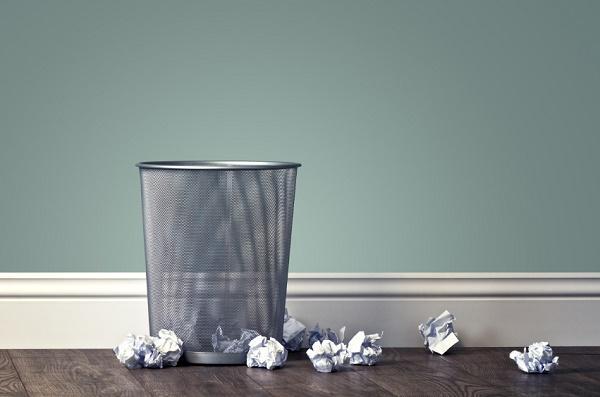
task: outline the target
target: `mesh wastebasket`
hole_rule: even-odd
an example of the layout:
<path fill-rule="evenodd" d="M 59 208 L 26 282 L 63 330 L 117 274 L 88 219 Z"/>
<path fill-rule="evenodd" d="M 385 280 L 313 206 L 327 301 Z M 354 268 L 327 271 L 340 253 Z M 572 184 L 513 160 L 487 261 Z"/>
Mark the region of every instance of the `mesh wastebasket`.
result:
<path fill-rule="evenodd" d="M 231 364 L 245 362 L 245 354 L 213 352 L 211 338 L 219 325 L 226 335 L 239 336 L 241 328 L 254 329 L 262 335 L 274 337 L 281 341 L 285 306 L 296 175 L 299 163 L 239 161 L 180 161 L 175 162 L 144 162 L 136 165 L 140 168 L 146 261 L 150 331 L 154 335 L 162 328 L 173 330 L 183 340 L 186 361 L 202 364 Z"/>

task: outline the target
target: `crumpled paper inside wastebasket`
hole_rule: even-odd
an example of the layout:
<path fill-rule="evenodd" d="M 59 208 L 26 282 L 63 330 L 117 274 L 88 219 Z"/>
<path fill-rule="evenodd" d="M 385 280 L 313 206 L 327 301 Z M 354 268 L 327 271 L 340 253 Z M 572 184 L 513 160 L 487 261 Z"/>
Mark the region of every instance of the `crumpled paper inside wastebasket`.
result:
<path fill-rule="evenodd" d="M 224 335 L 222 327 L 219 325 L 212 337 L 212 344 L 215 352 L 230 353 L 244 353 L 248 351 L 250 341 L 259 335 L 258 331 L 242 328 L 240 336 L 238 339 L 231 339 Z"/>
<path fill-rule="evenodd" d="M 332 340 L 326 339 L 322 341 L 315 341 L 310 349 L 307 350 L 307 355 L 311 361 L 315 369 L 319 372 L 327 373 L 339 370 L 345 363 L 349 356 L 346 346 L 342 343 L 336 344 Z"/>
<path fill-rule="evenodd" d="M 288 357 L 288 352 L 276 339 L 258 335 L 250 341 L 247 356 L 247 367 L 259 367 L 271 370 L 283 366 Z"/>
<path fill-rule="evenodd" d="M 299 350 L 302 346 L 303 341 L 306 330 L 306 326 L 302 323 L 293 317 L 288 314 L 288 311 L 286 307 L 285 311 L 283 329 L 283 335 L 282 339 L 285 348 L 290 351 L 295 351 Z"/>
<path fill-rule="evenodd" d="M 321 342 L 325 340 L 331 340 L 335 345 L 342 343 L 344 339 L 346 327 L 344 325 L 337 333 L 330 328 L 323 329 L 319 327 L 319 324 L 317 323 L 314 328 L 309 331 L 308 336 L 308 343 L 311 348 L 317 341 Z"/>
<path fill-rule="evenodd" d="M 144 367 L 149 368 L 162 368 L 165 366 L 176 366 L 183 352 L 183 342 L 176 335 L 173 331 L 161 329 L 157 338 L 148 335 L 140 336 L 130 334 L 117 346 L 113 350 L 116 356 L 121 363 L 130 369 L 140 368 Z"/>
<path fill-rule="evenodd" d="M 424 340 L 424 345 L 430 349 L 430 351 L 442 355 L 459 341 L 453 327 L 453 322 L 456 317 L 446 310 L 436 318 L 430 317 L 425 324 L 420 324 L 418 329 Z"/>
<path fill-rule="evenodd" d="M 548 342 L 537 342 L 526 347 L 522 353 L 516 350 L 511 352 L 509 356 L 518 366 L 518 368 L 524 372 L 531 373 L 539 373 L 550 372 L 557 368 L 559 357 L 557 356 L 553 357 L 553 351 Z"/>
<path fill-rule="evenodd" d="M 378 333 L 366 335 L 364 331 L 360 331 L 351 338 L 347 347 L 350 358 L 350 364 L 357 365 L 374 365 L 379 360 L 382 355 L 382 347 L 376 342 L 382 338 L 383 333 L 379 334 Z"/>

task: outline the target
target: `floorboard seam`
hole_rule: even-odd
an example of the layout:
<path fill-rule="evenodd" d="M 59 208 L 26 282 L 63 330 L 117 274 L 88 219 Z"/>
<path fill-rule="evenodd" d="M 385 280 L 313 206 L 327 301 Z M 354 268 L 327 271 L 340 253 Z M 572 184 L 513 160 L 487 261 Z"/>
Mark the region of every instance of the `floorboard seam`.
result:
<path fill-rule="evenodd" d="M 142 390 L 149 396 L 154 396 L 154 394 L 145 387 L 137 378 L 134 374 L 131 374 L 131 378 L 134 380 L 137 385 L 139 385 Z M 128 370 L 131 371 L 133 370 Z"/>
<path fill-rule="evenodd" d="M 505 393 L 505 395 L 518 396 L 526 397 L 527 395 L 520 392 L 520 391 L 512 389 L 510 386 L 499 386 L 485 380 L 485 378 L 481 378 L 473 374 L 461 363 L 455 363 L 451 361 L 446 357 L 440 354 L 439 358 L 449 365 L 454 367 L 460 372 L 467 375 L 475 378 L 480 379 L 481 383 L 485 384 L 491 388 L 489 389 L 495 390 L 497 389 Z"/>
<path fill-rule="evenodd" d="M 144 385 L 138 378 L 135 373 L 136 369 L 130 370 L 132 369 L 128 370 L 130 373 L 130 375 L 146 394 L 148 396 L 156 396 L 153 392 L 147 389 Z"/>
<path fill-rule="evenodd" d="M 253 378 L 246 372 L 244 372 L 244 376 L 249 379 L 261 389 L 259 390 L 261 390 L 269 395 L 273 396 L 273 394 L 266 388 Z"/>
<path fill-rule="evenodd" d="M 383 385 L 379 384 L 376 380 L 371 379 L 365 374 L 362 373 L 366 371 L 360 371 L 352 370 L 352 372 L 357 374 L 362 378 L 372 384 L 377 388 L 384 391 L 389 393 L 395 396 L 402 397 L 398 392 L 391 390 Z"/>
<path fill-rule="evenodd" d="M 15 364 L 13 360 L 13 356 L 11 350 L 7 350 L 7 351 L 10 362 L 14 369 L 21 384 L 22 385 L 26 395 L 29 397 L 31 397 L 26 385 L 22 378 L 19 370 Z"/>

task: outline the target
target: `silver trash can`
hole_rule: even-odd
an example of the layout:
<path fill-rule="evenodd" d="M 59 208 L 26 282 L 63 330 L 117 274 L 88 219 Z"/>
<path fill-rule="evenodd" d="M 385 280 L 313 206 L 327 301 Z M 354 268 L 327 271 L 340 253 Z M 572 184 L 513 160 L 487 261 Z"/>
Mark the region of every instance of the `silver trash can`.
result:
<path fill-rule="evenodd" d="M 139 163 L 141 181 L 150 331 L 154 336 L 162 328 L 173 330 L 183 340 L 186 361 L 200 364 L 232 364 L 245 362 L 245 354 L 213 352 L 211 338 L 219 325 L 226 335 L 239 336 L 241 328 L 257 330 L 261 335 L 282 339 L 296 178 L 298 163 L 241 161 L 158 161 Z"/>

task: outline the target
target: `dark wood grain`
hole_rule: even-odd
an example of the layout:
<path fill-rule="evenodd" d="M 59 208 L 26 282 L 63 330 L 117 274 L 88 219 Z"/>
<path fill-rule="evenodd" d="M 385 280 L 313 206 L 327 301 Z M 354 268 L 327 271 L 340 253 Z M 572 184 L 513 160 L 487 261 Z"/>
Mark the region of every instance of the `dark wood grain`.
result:
<path fill-rule="evenodd" d="M 61 396 L 93 396 L 97 395 L 116 396 L 282 396 L 426 396 L 600 396 L 600 348 L 561 348 L 554 349 L 560 357 L 560 367 L 555 373 L 542 375 L 522 373 L 508 357 L 511 348 L 462 348 L 454 350 L 443 356 L 429 354 L 425 349 L 384 349 L 384 359 L 375 366 L 350 366 L 336 373 L 322 374 L 315 371 L 304 352 L 291 353 L 285 367 L 274 371 L 242 366 L 194 366 L 183 363 L 179 366 L 160 370 L 152 369 L 129 370 L 119 364 L 111 350 L 20 350 L 0 351 L 0 395 Z"/>
<path fill-rule="evenodd" d="M 0 396 L 27 396 L 25 389 L 13 364 L 8 351 L 4 350 L 0 350 Z"/>
<path fill-rule="evenodd" d="M 414 349 L 385 349 L 382 361 L 373 367 L 363 366 L 352 366 L 353 371 L 370 380 L 389 391 L 404 396 L 477 396 L 521 395 L 517 392 L 512 392 L 504 385 L 493 385 L 483 377 L 478 377 L 454 365 L 448 365 L 443 356 L 434 355 L 420 348 Z"/>
<path fill-rule="evenodd" d="M 555 348 L 555 353 L 560 356 L 558 370 L 550 374 L 527 374 L 517 370 L 516 364 L 507 357 L 512 349 L 508 348 L 495 348 L 493 349 L 464 349 L 440 358 L 449 366 L 458 368 L 497 387 L 509 388 L 511 394 L 520 393 L 530 396 L 545 396 L 549 395 L 572 396 L 591 396 L 600 395 L 600 368 L 595 368 L 585 361 L 585 356 L 568 354 L 568 349 Z M 590 374 L 597 379 L 586 379 L 580 371 L 591 371 Z M 561 355 L 561 350 L 566 353 Z"/>
<path fill-rule="evenodd" d="M 245 374 L 245 367 L 239 366 L 195 366 L 183 364 L 184 365 L 160 370 L 151 370 L 143 369 L 130 371 L 132 374 L 145 389 L 155 396 L 237 396 L 241 395 L 248 396 L 268 396 L 267 392 Z"/>
<path fill-rule="evenodd" d="M 359 376 L 349 367 L 341 371 L 332 373 L 317 373 L 303 351 L 295 353 L 290 353 L 288 360 L 283 368 L 272 371 L 256 368 L 249 368 L 245 369 L 246 374 L 253 379 L 272 395 L 279 396 L 298 396 L 302 395 L 317 396 L 390 396 L 394 394 L 379 386 L 367 378 Z"/>
<path fill-rule="evenodd" d="M 126 368 L 122 367 L 113 357 L 106 356 L 91 363 L 88 357 L 94 353 L 83 350 L 9 350 L 14 365 L 29 396 L 91 396 L 100 395 L 123 396 L 138 396 L 148 394 L 145 390 L 135 379 Z"/>

